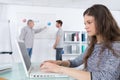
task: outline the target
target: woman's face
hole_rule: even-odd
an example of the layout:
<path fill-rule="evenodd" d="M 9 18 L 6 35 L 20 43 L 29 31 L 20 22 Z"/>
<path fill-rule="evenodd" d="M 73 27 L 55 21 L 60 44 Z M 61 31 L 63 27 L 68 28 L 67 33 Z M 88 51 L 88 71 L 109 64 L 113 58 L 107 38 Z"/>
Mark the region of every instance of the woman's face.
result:
<path fill-rule="evenodd" d="M 88 36 L 95 36 L 96 34 L 95 21 L 94 17 L 92 16 L 86 15 L 85 14 L 84 19 L 85 28 L 88 34 Z"/>

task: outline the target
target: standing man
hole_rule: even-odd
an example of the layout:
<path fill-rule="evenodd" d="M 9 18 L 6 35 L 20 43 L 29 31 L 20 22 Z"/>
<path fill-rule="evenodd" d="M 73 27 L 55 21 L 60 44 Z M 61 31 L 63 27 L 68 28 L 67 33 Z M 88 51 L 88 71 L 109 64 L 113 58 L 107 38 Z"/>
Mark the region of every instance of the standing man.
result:
<path fill-rule="evenodd" d="M 24 27 L 21 32 L 20 36 L 19 37 L 21 41 L 22 39 L 25 43 L 25 45 L 27 49 L 28 53 L 31 59 L 33 45 L 34 39 L 34 34 L 38 33 L 44 30 L 45 28 L 46 30 L 46 27 L 38 29 L 33 29 L 34 25 L 34 21 L 32 20 L 28 20 L 27 22 L 27 26 Z"/>
<path fill-rule="evenodd" d="M 57 20 L 56 22 L 56 26 L 58 29 L 57 33 L 56 34 L 56 40 L 53 46 L 54 49 L 56 49 L 56 60 L 62 60 L 62 56 L 63 46 L 63 33 L 64 33 L 62 29 L 62 24 L 64 23 L 60 20 Z"/>

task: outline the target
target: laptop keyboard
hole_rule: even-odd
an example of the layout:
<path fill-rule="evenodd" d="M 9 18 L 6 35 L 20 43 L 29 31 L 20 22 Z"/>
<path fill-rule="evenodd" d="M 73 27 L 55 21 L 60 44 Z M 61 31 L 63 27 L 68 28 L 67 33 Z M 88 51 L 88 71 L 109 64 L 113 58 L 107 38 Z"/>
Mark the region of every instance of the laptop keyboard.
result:
<path fill-rule="evenodd" d="M 34 75 L 35 78 L 44 78 L 55 77 L 55 75 Z"/>

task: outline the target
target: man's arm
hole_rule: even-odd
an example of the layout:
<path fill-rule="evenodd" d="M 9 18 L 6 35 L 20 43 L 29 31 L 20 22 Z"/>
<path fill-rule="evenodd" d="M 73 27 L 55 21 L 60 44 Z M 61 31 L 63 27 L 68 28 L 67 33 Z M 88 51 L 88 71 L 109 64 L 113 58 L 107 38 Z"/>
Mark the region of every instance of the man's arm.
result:
<path fill-rule="evenodd" d="M 55 49 L 60 40 L 60 36 L 57 36 L 53 47 Z"/>
<path fill-rule="evenodd" d="M 48 27 L 44 27 L 39 29 L 34 29 L 35 33 L 38 33 L 46 29 Z"/>

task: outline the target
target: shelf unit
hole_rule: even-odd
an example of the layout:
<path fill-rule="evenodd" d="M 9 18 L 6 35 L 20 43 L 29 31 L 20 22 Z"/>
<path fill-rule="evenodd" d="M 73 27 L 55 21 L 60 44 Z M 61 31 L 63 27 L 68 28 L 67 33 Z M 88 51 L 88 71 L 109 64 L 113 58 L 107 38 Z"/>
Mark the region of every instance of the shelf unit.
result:
<path fill-rule="evenodd" d="M 62 55 L 67 56 L 77 56 L 85 52 L 85 50 L 87 46 L 87 33 L 84 31 L 64 31 L 64 54 Z"/>

